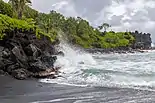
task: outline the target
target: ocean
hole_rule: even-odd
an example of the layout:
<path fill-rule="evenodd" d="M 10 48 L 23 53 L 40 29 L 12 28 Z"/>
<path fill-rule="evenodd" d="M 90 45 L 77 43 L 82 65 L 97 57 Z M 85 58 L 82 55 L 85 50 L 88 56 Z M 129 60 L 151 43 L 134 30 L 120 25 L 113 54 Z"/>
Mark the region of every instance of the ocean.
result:
<path fill-rule="evenodd" d="M 32 80 L 28 81 L 21 81 L 9 79 L 7 80 L 8 82 L 3 83 L 5 79 L 1 78 L 9 78 L 7 77 L 1 77 L 0 94 L 0 103 L 155 103 L 155 50 L 146 51 L 145 53 L 141 53 L 115 54 L 117 53 L 111 54 L 103 54 L 99 53 L 91 54 L 70 46 L 66 44 L 66 45 L 63 44 L 60 48 L 65 54 L 65 56 L 59 56 L 54 66 L 61 66 L 61 77 L 54 79 L 42 79 L 35 81 Z"/>

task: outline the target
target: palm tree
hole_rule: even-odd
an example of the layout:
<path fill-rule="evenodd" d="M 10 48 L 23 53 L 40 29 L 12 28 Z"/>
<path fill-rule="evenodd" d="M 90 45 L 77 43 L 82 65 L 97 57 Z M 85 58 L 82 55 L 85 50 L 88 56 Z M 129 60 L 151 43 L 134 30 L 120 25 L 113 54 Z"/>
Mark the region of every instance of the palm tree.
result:
<path fill-rule="evenodd" d="M 37 19 L 37 23 L 40 28 L 47 31 L 44 32 L 49 33 L 51 32 L 49 31 L 53 28 L 53 24 L 51 23 L 52 21 L 52 17 L 51 19 L 50 14 L 46 15 L 48 14 L 40 13 Z"/>
<path fill-rule="evenodd" d="M 17 12 L 18 18 L 18 19 L 22 19 L 24 8 L 27 6 L 25 5 L 31 4 L 31 0 L 10 0 L 9 2 L 12 4 L 13 10 L 16 14 Z"/>
<path fill-rule="evenodd" d="M 104 28 L 105 33 L 107 29 L 108 28 L 112 26 L 107 23 L 104 23 L 100 26 L 98 26 L 99 30 L 102 30 Z"/>

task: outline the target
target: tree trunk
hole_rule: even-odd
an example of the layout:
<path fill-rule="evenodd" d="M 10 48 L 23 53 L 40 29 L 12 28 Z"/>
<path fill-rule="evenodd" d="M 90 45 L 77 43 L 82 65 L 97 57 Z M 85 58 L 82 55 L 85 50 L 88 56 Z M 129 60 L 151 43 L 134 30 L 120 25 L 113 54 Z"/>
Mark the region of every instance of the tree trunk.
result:
<path fill-rule="evenodd" d="M 18 14 L 18 19 L 22 19 L 22 11 L 19 11 Z"/>
<path fill-rule="evenodd" d="M 106 27 L 104 27 L 104 32 L 106 32 Z"/>
<path fill-rule="evenodd" d="M 48 35 L 49 31 L 49 28 L 46 28 L 46 32 Z"/>

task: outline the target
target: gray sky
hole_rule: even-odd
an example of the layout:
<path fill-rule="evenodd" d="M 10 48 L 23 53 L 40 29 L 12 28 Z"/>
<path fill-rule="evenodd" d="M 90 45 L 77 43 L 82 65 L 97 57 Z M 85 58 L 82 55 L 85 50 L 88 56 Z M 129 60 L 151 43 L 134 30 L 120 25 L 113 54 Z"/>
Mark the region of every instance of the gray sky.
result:
<path fill-rule="evenodd" d="M 95 27 L 99 25 L 104 22 L 106 22 L 112 25 L 111 29 L 115 31 L 138 30 L 144 32 L 148 32 L 152 34 L 152 38 L 154 42 L 155 40 L 155 0 L 108 0 L 33 0 L 32 7 L 42 12 L 48 12 L 51 10 L 55 10 L 65 15 L 66 16 L 80 16 L 87 20 Z"/>

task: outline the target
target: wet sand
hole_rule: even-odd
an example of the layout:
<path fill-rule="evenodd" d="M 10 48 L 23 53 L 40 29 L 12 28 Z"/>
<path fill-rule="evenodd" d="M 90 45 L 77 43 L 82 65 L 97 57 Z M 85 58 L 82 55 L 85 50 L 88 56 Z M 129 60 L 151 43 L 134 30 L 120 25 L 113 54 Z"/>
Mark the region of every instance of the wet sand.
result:
<path fill-rule="evenodd" d="M 146 91 L 130 89 L 111 88 L 103 87 L 80 87 L 61 85 L 55 84 L 51 84 L 39 83 L 38 81 L 34 80 L 29 80 L 21 81 L 13 79 L 9 77 L 4 76 L 0 76 L 0 103 L 155 103 L 155 92 L 151 91 Z"/>

